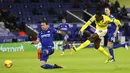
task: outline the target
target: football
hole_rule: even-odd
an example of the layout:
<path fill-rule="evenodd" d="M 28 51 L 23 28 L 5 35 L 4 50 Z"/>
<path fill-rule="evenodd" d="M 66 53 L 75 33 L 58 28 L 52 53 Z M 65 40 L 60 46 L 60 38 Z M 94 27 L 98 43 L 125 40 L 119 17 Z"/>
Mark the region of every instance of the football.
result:
<path fill-rule="evenodd" d="M 13 64 L 11 60 L 5 60 L 4 64 L 6 68 L 11 68 Z"/>

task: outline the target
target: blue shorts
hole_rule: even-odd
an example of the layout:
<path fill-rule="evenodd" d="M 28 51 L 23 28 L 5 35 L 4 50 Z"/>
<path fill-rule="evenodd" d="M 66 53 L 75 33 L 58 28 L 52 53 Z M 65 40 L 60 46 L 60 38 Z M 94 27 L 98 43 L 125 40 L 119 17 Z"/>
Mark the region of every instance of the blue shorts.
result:
<path fill-rule="evenodd" d="M 71 48 L 69 44 L 67 46 L 66 44 L 62 47 L 65 49 L 71 49 Z"/>
<path fill-rule="evenodd" d="M 113 42 L 114 43 L 115 42 L 115 38 L 113 34 L 115 33 L 108 33 L 108 40 L 109 42 Z"/>
<path fill-rule="evenodd" d="M 47 46 L 49 47 L 42 47 L 42 53 L 41 51 L 40 61 L 42 61 L 43 60 L 47 62 L 48 59 L 50 55 L 51 55 L 55 52 L 54 51 L 53 47 Z M 47 50 L 48 52 L 49 53 L 46 52 Z"/>
<path fill-rule="evenodd" d="M 64 35 L 62 35 L 61 39 L 65 41 L 68 41 L 69 37 L 68 35 L 68 39 L 67 37 L 66 39 Z"/>

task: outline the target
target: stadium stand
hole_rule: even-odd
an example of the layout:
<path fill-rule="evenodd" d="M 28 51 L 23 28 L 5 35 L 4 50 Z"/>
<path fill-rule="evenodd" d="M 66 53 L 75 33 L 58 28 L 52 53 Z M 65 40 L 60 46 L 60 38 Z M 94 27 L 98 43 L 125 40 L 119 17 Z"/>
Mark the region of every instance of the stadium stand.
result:
<path fill-rule="evenodd" d="M 126 10 L 125 5 L 122 9 L 120 6 L 119 2 L 112 3 L 107 0 L 99 0 L 101 1 L 93 0 L 75 0 L 77 1 L 71 0 L 1 0 L 0 3 L 1 17 L 0 15 L 1 21 L 4 21 L 5 25 L 6 28 L 0 28 L 0 32 L 0 36 L 20 36 L 17 34 L 21 31 L 24 31 L 25 33 L 25 24 L 37 24 L 42 20 L 46 19 L 47 20 L 51 23 L 60 23 L 60 22 L 62 18 L 66 18 L 67 20 L 67 15 L 66 10 L 80 10 L 78 11 L 87 10 L 89 13 L 94 14 L 96 11 L 96 7 L 100 7 L 101 8 L 105 6 L 110 6 L 112 10 L 112 12 L 116 17 L 124 19 L 130 20 L 129 13 L 130 9 Z M 76 29 L 73 28 L 75 27 L 72 27 L 73 31 L 71 31 L 71 32 L 76 35 L 72 36 L 71 37 L 75 38 L 72 40 L 76 40 L 78 35 L 77 34 L 78 29 L 79 31 L 79 27 Z M 6 16 L 2 16 L 2 11 L 4 11 L 4 12 Z M 4 32 L 6 33 L 1 33 L 1 32 L 5 31 Z M 72 25 L 76 27 L 74 24 Z M 27 37 L 26 35 L 26 37 L 24 36 L 26 39 Z M 124 13 L 125 10 L 125 15 Z M 6 18 L 9 17 L 11 18 Z M 13 20 L 8 20 L 11 19 Z"/>

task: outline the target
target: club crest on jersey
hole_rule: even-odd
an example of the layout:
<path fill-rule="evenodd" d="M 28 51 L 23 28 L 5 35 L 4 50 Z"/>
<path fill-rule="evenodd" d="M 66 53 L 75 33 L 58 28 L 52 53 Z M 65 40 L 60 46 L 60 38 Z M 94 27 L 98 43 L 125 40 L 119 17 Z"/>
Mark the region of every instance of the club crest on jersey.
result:
<path fill-rule="evenodd" d="M 49 33 L 50 33 L 50 31 L 46 31 Z"/>

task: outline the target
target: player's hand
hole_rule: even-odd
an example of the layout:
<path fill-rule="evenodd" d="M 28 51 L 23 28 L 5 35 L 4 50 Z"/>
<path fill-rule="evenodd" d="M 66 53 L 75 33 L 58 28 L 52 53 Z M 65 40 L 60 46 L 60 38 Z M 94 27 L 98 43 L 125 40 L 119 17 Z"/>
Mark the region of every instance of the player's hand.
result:
<path fill-rule="evenodd" d="M 66 40 L 70 37 L 66 34 L 64 38 L 65 41 L 68 41 Z"/>
<path fill-rule="evenodd" d="M 83 32 L 79 31 L 80 38 L 81 37 L 83 36 Z"/>
<path fill-rule="evenodd" d="M 32 41 L 31 44 L 35 44 L 35 41 Z"/>
<path fill-rule="evenodd" d="M 68 30 L 68 34 L 71 34 L 70 30 L 69 32 Z"/>
<path fill-rule="evenodd" d="M 114 37 L 116 37 L 117 33 L 118 32 L 114 32 Z"/>
<path fill-rule="evenodd" d="M 38 41 L 32 41 L 31 44 L 38 44 L 40 42 Z"/>

